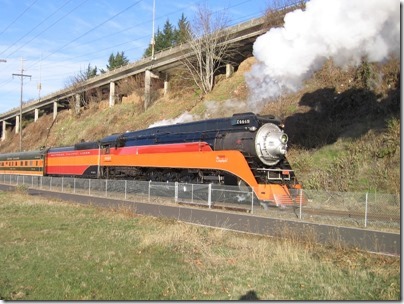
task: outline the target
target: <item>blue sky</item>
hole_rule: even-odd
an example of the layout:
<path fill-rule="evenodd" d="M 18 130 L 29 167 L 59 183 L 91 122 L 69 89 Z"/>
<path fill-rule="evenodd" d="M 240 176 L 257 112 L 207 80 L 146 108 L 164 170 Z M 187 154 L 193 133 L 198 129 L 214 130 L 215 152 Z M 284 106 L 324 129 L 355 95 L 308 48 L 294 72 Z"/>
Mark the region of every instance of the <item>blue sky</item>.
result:
<path fill-rule="evenodd" d="M 151 39 L 153 14 L 153 0 L 120 0 L 116 1 L 104 0 L 0 0 L 0 59 L 8 62 L 0 62 L 0 114 L 20 106 L 20 87 L 21 79 L 11 74 L 21 74 L 21 59 L 23 59 L 23 73 L 33 77 L 24 79 L 23 101 L 27 102 L 65 88 L 71 77 L 86 69 L 89 64 L 105 69 L 110 54 L 123 51 L 131 63 L 141 58 Z M 175 26 L 183 13 L 191 23 L 198 5 L 207 5 L 212 12 L 225 13 L 230 21 L 229 25 L 237 24 L 263 15 L 265 11 L 271 4 L 272 0 L 205 0 L 155 0 L 155 29 L 162 28 L 167 19 Z M 41 82 L 41 91 L 37 88 Z"/>

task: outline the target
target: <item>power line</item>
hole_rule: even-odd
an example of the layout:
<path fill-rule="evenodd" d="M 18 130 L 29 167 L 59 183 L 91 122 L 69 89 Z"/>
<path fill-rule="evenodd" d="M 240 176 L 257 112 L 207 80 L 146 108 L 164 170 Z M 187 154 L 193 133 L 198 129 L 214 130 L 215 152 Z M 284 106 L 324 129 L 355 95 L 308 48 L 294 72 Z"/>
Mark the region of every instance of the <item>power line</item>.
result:
<path fill-rule="evenodd" d="M 0 31 L 0 36 L 8 29 L 19 19 L 38 1 L 39 0 L 36 0 L 32 2 L 30 6 L 29 6 L 18 16 L 7 26 L 6 25 L 6 29 L 5 27 L 1 33 Z"/>
<path fill-rule="evenodd" d="M 72 40 L 43 58 L 31 64 L 30 68 L 45 59 L 56 53 L 62 49 L 92 32 L 106 23 L 139 3 L 140 1 L 135 2 L 128 7 L 94 27 L 89 30 L 78 37 Z M 107 48 L 98 48 L 97 51 L 88 53 L 82 55 L 69 57 L 70 60 L 95 54 L 100 53 L 109 49 L 112 49 L 122 45 L 146 38 L 148 36 L 146 36 L 133 40 L 133 39 L 129 41 L 111 45 Z M 29 41 L 23 45 L 25 45 L 33 40 L 55 24 L 62 19 L 72 12 L 73 10 L 78 8 L 78 5 L 75 8 L 58 20 L 49 26 L 44 30 Z M 236 3 L 231 3 L 231 6 L 226 8 L 227 9 L 236 7 L 252 0 L 243 0 Z M 174 10 L 167 14 L 161 15 L 155 19 L 161 19 L 173 14 L 184 9 L 183 7 L 182 9 Z M 138 23 L 137 25 L 118 31 L 115 35 L 124 31 L 134 28 L 139 25 L 145 24 L 150 22 L 150 20 Z M 94 41 L 104 39 L 115 34 L 110 34 L 103 37 L 94 40 L 86 41 L 85 45 L 89 44 Z M 42 80 L 51 79 L 61 79 L 56 75 L 54 75 L 50 78 L 45 76 Z M 140 49 L 140 46 L 135 48 L 131 47 L 126 50 L 127 51 L 135 49 Z M 192 7 L 197 2 L 186 6 L 187 7 Z M 91 60 L 93 60 L 95 56 L 91 56 Z M 0 83 L 0 87 L 6 84 Z M 52 65 L 52 67 L 59 64 L 57 63 Z M 49 64 L 46 64 L 42 67 L 49 66 Z M 80 4 L 81 5 L 88 0 L 87 0 Z M 59 74 L 62 75 L 66 76 L 66 74 Z M 142 47 L 145 49 L 147 46 Z M 7 80 L 6 83 L 10 83 Z M 12 53 L 14 54 L 17 50 Z"/>
<path fill-rule="evenodd" d="M 133 7 L 141 2 L 141 0 L 139 0 L 126 8 L 122 10 L 116 14 L 89 30 L 78 37 L 72 40 L 64 45 L 43 58 L 44 60 L 62 49 L 65 48 L 72 43 L 87 35 L 87 34 L 100 27 L 111 20 L 120 15 L 126 11 Z M 32 64 L 34 65 L 36 64 L 40 61 L 37 61 Z"/>
<path fill-rule="evenodd" d="M 73 0 L 67 0 L 64 4 L 57 9 L 51 14 L 49 15 L 34 27 L 31 30 L 21 37 L 11 45 L 1 52 L 0 51 L 0 55 L 4 53 L 15 45 L 24 38 L 31 33 L 36 29 L 42 24 L 49 19 L 59 11 L 70 2 Z M 33 40 L 31 38 L 31 40 L 27 42 L 21 46 L 13 52 L 8 55 L 8 57 L 9 57 L 24 46 L 31 41 Z"/>

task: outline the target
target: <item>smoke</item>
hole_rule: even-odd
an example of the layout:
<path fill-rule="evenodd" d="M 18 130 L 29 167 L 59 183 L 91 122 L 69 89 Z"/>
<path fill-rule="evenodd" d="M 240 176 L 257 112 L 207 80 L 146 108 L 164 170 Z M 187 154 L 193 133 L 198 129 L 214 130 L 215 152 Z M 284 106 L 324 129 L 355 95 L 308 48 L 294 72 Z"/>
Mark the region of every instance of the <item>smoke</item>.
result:
<path fill-rule="evenodd" d="M 205 117 L 205 119 L 212 117 L 226 117 L 231 116 L 235 113 L 240 113 L 245 112 L 247 111 L 247 107 L 246 102 L 242 101 L 234 100 L 230 99 L 223 102 L 207 101 L 204 102 L 206 108 Z"/>
<path fill-rule="evenodd" d="M 246 80 L 250 90 L 249 109 L 261 109 L 266 100 L 278 97 L 284 92 L 292 92 L 297 90 L 302 86 L 303 82 L 324 64 L 327 59 L 332 59 L 340 68 L 359 64 L 364 57 L 371 62 L 380 62 L 386 59 L 391 55 L 399 56 L 400 50 L 400 1 L 387 0 L 312 0 L 307 2 L 305 12 L 299 9 L 287 14 L 284 19 L 284 26 L 280 28 L 273 28 L 263 35 L 258 37 L 253 47 L 253 54 L 258 61 L 246 75 Z"/>
<path fill-rule="evenodd" d="M 183 123 L 195 121 L 212 118 L 231 116 L 235 113 L 246 112 L 246 103 L 242 101 L 231 100 L 227 100 L 223 102 L 209 101 L 205 101 L 204 104 L 205 108 L 205 112 L 203 116 L 192 114 L 187 111 L 179 116 L 175 118 L 171 119 L 165 119 L 151 124 L 148 128 L 160 126 L 170 125 L 179 123 Z"/>
<path fill-rule="evenodd" d="M 148 128 L 156 127 L 161 126 L 170 125 L 180 123 L 193 122 L 191 121 L 197 120 L 195 116 L 187 111 L 186 112 L 175 118 L 171 119 L 165 119 L 154 123 L 149 126 Z"/>

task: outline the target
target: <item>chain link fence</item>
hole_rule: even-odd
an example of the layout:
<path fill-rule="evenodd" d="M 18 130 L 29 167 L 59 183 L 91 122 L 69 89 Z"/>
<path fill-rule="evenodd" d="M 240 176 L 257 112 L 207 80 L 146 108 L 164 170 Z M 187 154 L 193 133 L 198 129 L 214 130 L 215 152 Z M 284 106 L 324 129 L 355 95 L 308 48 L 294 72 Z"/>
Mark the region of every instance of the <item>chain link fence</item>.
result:
<path fill-rule="evenodd" d="M 186 204 L 210 208 L 220 208 L 229 211 L 247 212 L 259 216 L 318 223 L 322 224 L 396 232 L 400 232 L 400 195 L 375 193 L 314 191 L 310 190 L 300 190 L 301 198 L 292 206 L 270 207 L 257 199 L 253 192 L 236 186 L 225 186 L 209 184 L 166 183 L 162 182 L 119 180 L 104 180 L 63 177 L 52 177 L 9 175 L 0 175 L 0 183 L 14 185 L 24 185 L 28 187 L 52 191 L 142 202 L 147 202 L 159 204 Z"/>

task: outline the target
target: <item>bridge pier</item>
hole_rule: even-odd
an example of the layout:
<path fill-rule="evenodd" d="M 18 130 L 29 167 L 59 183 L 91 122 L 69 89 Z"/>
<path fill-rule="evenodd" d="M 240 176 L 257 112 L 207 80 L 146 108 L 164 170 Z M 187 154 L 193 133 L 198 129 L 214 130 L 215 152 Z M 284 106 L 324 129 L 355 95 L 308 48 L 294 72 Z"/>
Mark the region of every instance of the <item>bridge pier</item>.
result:
<path fill-rule="evenodd" d="M 80 114 L 80 110 L 81 102 L 80 94 L 75 94 L 75 111 L 76 115 Z"/>
<path fill-rule="evenodd" d="M 115 82 L 113 81 L 110 82 L 109 99 L 109 107 L 113 107 L 115 104 L 115 96 L 116 98 L 115 89 Z"/>
<path fill-rule="evenodd" d="M 15 134 L 19 134 L 20 130 L 20 117 L 18 114 L 16 117 L 15 132 Z"/>
<path fill-rule="evenodd" d="M 144 104 L 144 110 L 148 110 L 147 109 L 150 105 L 152 100 L 151 99 L 151 79 L 154 78 L 158 78 L 160 77 L 149 70 L 146 70 L 145 73 L 145 85 Z"/>
<path fill-rule="evenodd" d="M 57 114 L 58 104 L 56 100 L 54 103 L 53 101 L 53 120 L 55 120 L 57 116 Z"/>
<path fill-rule="evenodd" d="M 230 64 L 226 64 L 226 78 L 230 78 L 234 73 L 234 67 Z"/>
<path fill-rule="evenodd" d="M 7 123 L 4 119 L 2 122 L 2 130 L 1 141 L 7 140 L 6 139 L 6 132 L 7 124 L 11 124 L 9 123 Z"/>
<path fill-rule="evenodd" d="M 34 122 L 36 122 L 39 118 L 39 110 L 37 107 L 34 111 Z"/>
<path fill-rule="evenodd" d="M 164 83 L 164 96 L 166 96 L 168 92 L 169 88 L 169 84 L 168 80 L 165 80 Z"/>
<path fill-rule="evenodd" d="M 151 71 L 147 70 L 145 72 L 145 85 L 144 102 L 144 110 L 147 110 L 151 102 L 150 90 L 151 88 Z"/>

